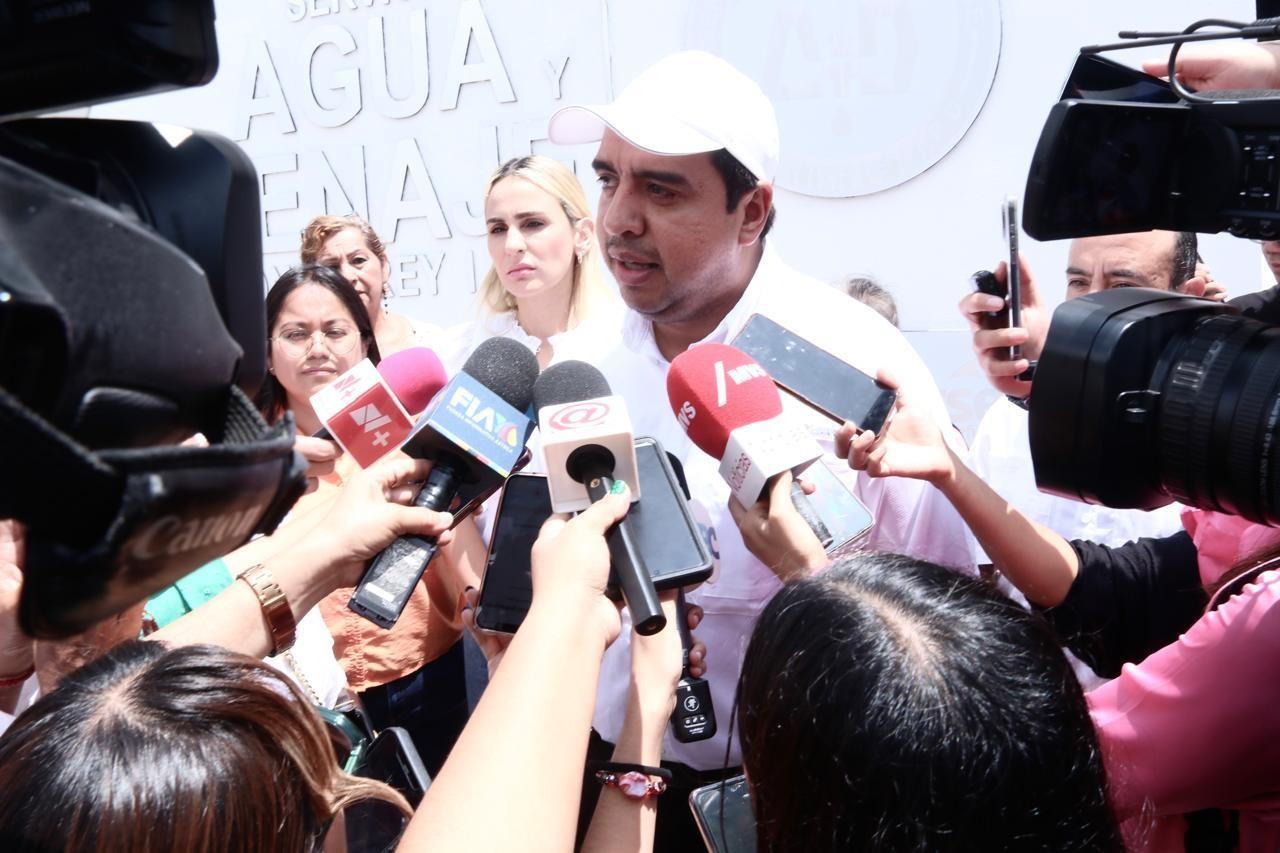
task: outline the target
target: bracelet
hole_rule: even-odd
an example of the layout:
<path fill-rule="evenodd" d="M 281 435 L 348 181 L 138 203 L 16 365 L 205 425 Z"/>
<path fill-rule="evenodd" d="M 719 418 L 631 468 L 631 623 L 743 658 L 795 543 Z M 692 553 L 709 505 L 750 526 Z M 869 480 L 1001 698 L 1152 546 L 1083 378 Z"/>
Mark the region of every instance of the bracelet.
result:
<path fill-rule="evenodd" d="M 595 770 L 595 777 L 604 785 L 617 788 L 623 795 L 631 799 L 643 800 L 658 796 L 666 790 L 673 773 L 668 769 L 637 764 L 614 762 L 589 762 L 588 767 Z"/>
<path fill-rule="evenodd" d="M 259 601 L 266 622 L 272 636 L 272 657 L 292 648 L 296 637 L 296 623 L 285 594 L 265 565 L 259 563 L 245 570 L 238 579 L 247 583 Z"/>
<path fill-rule="evenodd" d="M 35 671 L 34 663 L 22 672 L 14 675 L 0 677 L 0 688 L 9 688 L 22 684 L 33 675 Z"/>

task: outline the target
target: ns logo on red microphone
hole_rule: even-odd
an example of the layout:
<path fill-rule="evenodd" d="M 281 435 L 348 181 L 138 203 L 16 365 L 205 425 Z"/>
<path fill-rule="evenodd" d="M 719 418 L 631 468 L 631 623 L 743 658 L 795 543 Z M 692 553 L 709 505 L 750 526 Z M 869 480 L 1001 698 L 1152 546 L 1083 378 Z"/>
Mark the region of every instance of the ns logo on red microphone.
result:
<path fill-rule="evenodd" d="M 558 430 L 569 430 L 589 426 L 605 420 L 609 417 L 611 409 L 606 402 L 595 400 L 568 406 L 556 412 L 549 422 L 552 427 Z"/>

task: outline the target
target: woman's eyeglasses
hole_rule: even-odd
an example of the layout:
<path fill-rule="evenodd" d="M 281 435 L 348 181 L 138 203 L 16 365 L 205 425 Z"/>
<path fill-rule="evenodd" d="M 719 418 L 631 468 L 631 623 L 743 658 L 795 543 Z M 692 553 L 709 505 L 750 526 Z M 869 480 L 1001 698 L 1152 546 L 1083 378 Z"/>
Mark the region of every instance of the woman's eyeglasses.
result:
<path fill-rule="evenodd" d="M 360 334 L 356 329 L 346 326 L 333 326 L 326 329 L 310 332 L 297 328 L 286 330 L 272 339 L 279 344 L 284 354 L 292 358 L 302 358 L 308 355 L 314 346 L 318 336 L 327 350 L 335 356 L 341 356 L 350 353 L 360 340 Z"/>

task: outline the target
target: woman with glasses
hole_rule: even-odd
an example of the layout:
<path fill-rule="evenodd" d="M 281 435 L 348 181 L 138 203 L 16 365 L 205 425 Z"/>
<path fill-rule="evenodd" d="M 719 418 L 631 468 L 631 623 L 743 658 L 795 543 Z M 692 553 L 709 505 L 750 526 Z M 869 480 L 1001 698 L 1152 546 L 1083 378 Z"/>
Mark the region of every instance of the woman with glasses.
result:
<path fill-rule="evenodd" d="M 391 629 L 382 629 L 348 609 L 352 588 L 339 589 L 321 602 L 320 609 L 334 642 L 333 650 L 376 730 L 393 724 L 409 730 L 429 772 L 437 772 L 468 716 L 458 603 L 466 584 L 451 544 L 443 546 L 408 601 L 401 617 Z M 374 329 L 357 291 L 334 268 L 313 265 L 290 269 L 272 286 L 266 301 L 269 338 L 269 374 L 259 397 L 259 408 L 270 421 L 292 412 L 300 435 L 312 435 L 323 426 L 310 404 L 310 397 L 364 358 L 376 364 L 382 355 Z M 345 480 L 358 470 L 353 460 L 339 456 L 332 472 L 320 476 L 317 491 L 304 497 L 293 510 L 299 516 L 331 501 Z"/>
<path fill-rule="evenodd" d="M 388 355 L 413 346 L 433 346 L 439 333 L 436 327 L 388 310 L 390 267 L 385 245 L 368 222 L 353 214 L 345 217 L 323 215 L 313 219 L 303 231 L 300 258 L 304 265 L 318 264 L 334 269 L 353 287 L 365 309 L 381 354 Z"/>

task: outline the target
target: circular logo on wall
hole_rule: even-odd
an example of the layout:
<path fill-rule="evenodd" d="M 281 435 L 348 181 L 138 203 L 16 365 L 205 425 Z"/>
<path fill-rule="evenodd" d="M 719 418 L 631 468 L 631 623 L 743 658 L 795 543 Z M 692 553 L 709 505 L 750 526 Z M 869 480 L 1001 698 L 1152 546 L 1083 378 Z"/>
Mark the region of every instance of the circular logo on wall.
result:
<path fill-rule="evenodd" d="M 758 82 L 774 104 L 780 128 L 781 148 L 777 186 L 806 195 L 834 198 L 866 195 L 904 183 L 939 162 L 962 139 L 986 102 L 999 63 L 1002 30 L 999 0 L 939 3 L 934 0 L 809 0 L 784 4 L 773 0 L 704 0 L 690 5 L 685 21 L 684 45 L 720 55 Z"/>
<path fill-rule="evenodd" d="M 584 427 L 601 421 L 608 417 L 610 409 L 607 403 L 596 401 L 589 401 L 581 403 L 569 405 L 555 413 L 550 420 L 550 424 L 557 429 L 572 429 Z"/>

